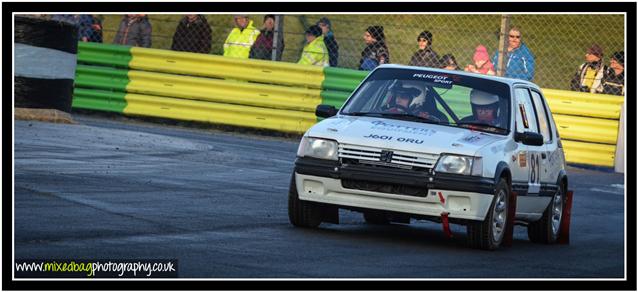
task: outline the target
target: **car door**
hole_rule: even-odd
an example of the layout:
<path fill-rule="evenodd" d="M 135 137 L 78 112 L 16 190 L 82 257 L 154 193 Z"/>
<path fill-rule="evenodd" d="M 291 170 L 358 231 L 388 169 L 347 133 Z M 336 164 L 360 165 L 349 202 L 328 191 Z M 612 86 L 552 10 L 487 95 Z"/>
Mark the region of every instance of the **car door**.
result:
<path fill-rule="evenodd" d="M 559 149 L 558 140 L 553 134 L 552 121 L 551 113 L 543 97 L 541 92 L 535 89 L 531 89 L 531 93 L 532 99 L 538 120 L 540 132 L 543 136 L 545 147 L 541 153 L 541 185 L 544 186 L 555 185 L 557 182 L 558 174 L 563 164 Z"/>
<path fill-rule="evenodd" d="M 526 145 L 522 144 L 522 142 L 518 142 L 518 151 L 516 154 L 521 175 L 518 180 L 526 180 L 516 182 L 519 184 L 527 184 L 527 194 L 539 194 L 541 183 L 541 175 L 542 169 L 541 164 L 542 154 L 545 150 L 545 145 L 540 146 Z M 516 100 L 515 108 L 516 112 L 516 133 L 530 132 L 539 133 L 538 121 L 531 94 L 529 88 L 523 86 L 519 86 L 514 89 Z"/>

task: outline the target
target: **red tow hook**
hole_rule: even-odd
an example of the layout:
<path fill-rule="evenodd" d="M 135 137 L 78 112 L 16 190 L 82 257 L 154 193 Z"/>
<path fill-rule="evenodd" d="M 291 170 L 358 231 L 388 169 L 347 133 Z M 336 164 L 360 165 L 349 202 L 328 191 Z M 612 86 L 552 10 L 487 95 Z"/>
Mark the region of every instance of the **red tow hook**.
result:
<path fill-rule="evenodd" d="M 570 225 L 571 213 L 572 204 L 573 198 L 573 193 L 572 189 L 567 191 L 567 196 L 562 216 L 563 216 L 562 221 L 560 227 L 560 232 L 557 239 L 557 244 L 569 244 Z"/>
<path fill-rule="evenodd" d="M 452 238 L 453 237 L 452 233 L 450 229 L 448 216 L 449 214 L 449 212 L 442 212 L 441 214 L 441 218 L 443 230 L 445 234 L 448 238 Z"/>

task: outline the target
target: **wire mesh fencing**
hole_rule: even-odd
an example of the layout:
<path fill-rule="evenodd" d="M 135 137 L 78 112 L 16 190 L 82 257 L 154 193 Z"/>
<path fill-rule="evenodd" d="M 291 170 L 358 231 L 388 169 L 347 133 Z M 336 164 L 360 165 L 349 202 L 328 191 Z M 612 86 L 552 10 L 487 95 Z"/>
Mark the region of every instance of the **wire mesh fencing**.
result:
<path fill-rule="evenodd" d="M 603 78 L 624 78 L 620 69 L 624 64 L 625 15 L 621 14 L 353 14 L 292 14 L 269 16 L 262 14 L 246 15 L 245 28 L 238 33 L 234 29 L 239 25 L 233 14 L 209 14 L 193 16 L 168 14 L 151 14 L 140 17 L 151 27 L 145 30 L 145 25 L 135 25 L 132 15 L 93 15 L 100 27 L 99 31 L 104 43 L 119 43 L 157 48 L 221 55 L 233 44 L 244 47 L 242 56 L 298 63 L 309 40 L 306 36 L 311 26 L 329 27 L 329 33 L 324 27 L 323 38 L 333 38 L 330 65 L 345 68 L 367 70 L 381 63 L 389 63 L 455 69 L 531 80 L 541 87 L 603 93 Z M 148 34 L 149 42 L 132 41 L 128 43 L 122 39 L 138 37 L 142 41 L 144 34 Z M 230 46 L 227 41 L 232 33 L 236 34 Z M 334 58 L 334 48 L 338 46 L 338 59 Z M 259 31 L 252 36 L 244 31 Z M 498 58 L 499 49 L 506 54 Z M 581 68 L 584 63 L 591 64 Z"/>

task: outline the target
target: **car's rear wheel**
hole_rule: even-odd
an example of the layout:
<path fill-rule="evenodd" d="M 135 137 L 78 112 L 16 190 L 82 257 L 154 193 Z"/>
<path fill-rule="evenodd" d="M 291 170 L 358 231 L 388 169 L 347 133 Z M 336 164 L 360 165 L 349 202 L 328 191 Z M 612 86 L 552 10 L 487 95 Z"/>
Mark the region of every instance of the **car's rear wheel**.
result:
<path fill-rule="evenodd" d="M 538 221 L 529 223 L 528 228 L 528 236 L 531 242 L 551 244 L 556 242 L 560 233 L 560 226 L 562 222 L 563 214 L 566 198 L 564 190 L 564 186 L 560 184 L 550 203 L 547 207 L 542 216 Z"/>
<path fill-rule="evenodd" d="M 390 222 L 389 218 L 387 214 L 383 212 L 373 211 L 367 211 L 363 213 L 364 221 L 369 224 L 380 225 L 389 224 Z"/>
<path fill-rule="evenodd" d="M 289 220 L 293 225 L 298 227 L 315 228 L 321 224 L 321 211 L 317 203 L 300 200 L 298 194 L 295 179 L 295 175 L 293 174 L 289 188 L 288 211 Z"/>
<path fill-rule="evenodd" d="M 467 225 L 467 230 L 468 242 L 471 247 L 488 250 L 495 250 L 500 246 L 503 240 L 506 228 L 509 203 L 510 191 L 509 185 L 505 179 L 500 179 L 496 186 L 494 197 L 486 218 L 482 221 L 478 222 L 472 222 Z"/>

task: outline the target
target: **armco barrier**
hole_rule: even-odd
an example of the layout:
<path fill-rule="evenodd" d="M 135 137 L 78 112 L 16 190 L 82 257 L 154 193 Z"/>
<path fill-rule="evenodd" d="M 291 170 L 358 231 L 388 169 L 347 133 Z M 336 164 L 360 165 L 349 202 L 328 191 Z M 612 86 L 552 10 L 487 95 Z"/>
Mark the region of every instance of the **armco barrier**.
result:
<path fill-rule="evenodd" d="M 329 104 L 339 108 L 368 72 L 337 68 L 326 68 L 260 60 L 247 60 L 210 55 L 91 43 L 80 43 L 79 47 L 73 107 L 88 109 L 121 112 L 126 114 L 141 115 L 243 126 L 289 132 L 302 133 L 317 121 L 313 112 L 317 104 Z M 605 166 L 613 166 L 623 97 L 549 89 L 543 89 L 560 133 L 568 162 Z"/>
<path fill-rule="evenodd" d="M 266 129 L 285 132 L 303 133 L 317 121 L 314 113 L 290 110 L 273 109 L 231 104 L 214 103 L 201 101 L 134 94 L 126 94 L 127 105 L 124 110 L 125 114 L 157 117 L 181 120 L 213 123 Z"/>

